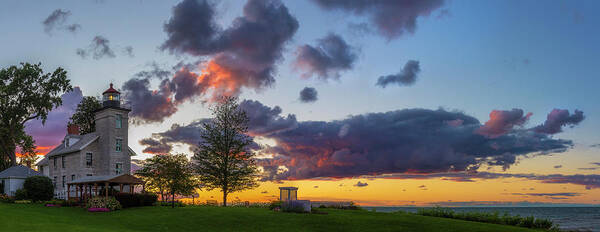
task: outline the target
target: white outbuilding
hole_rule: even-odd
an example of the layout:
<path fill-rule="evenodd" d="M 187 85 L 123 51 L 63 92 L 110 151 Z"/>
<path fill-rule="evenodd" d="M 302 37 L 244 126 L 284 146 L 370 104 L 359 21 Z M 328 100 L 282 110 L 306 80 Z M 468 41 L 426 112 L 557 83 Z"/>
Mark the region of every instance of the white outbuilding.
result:
<path fill-rule="evenodd" d="M 17 165 L 0 172 L 0 182 L 4 189 L 1 191 L 9 196 L 14 196 L 15 192 L 19 189 L 23 188 L 23 184 L 28 177 L 34 176 L 38 176 L 42 175 L 42 174 L 30 168 L 21 165 Z"/>

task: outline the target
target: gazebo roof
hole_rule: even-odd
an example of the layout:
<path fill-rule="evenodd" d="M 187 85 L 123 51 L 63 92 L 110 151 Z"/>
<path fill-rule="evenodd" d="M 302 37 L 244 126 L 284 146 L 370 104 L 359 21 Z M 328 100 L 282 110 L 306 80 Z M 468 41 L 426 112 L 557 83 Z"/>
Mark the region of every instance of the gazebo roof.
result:
<path fill-rule="evenodd" d="M 122 175 L 104 176 L 88 176 L 72 181 L 66 183 L 69 184 L 83 184 L 104 183 L 127 184 L 142 184 L 143 182 L 142 180 L 132 175 L 128 174 L 120 174 Z"/>
<path fill-rule="evenodd" d="M 299 188 L 295 187 L 279 187 L 280 190 L 296 190 Z"/>

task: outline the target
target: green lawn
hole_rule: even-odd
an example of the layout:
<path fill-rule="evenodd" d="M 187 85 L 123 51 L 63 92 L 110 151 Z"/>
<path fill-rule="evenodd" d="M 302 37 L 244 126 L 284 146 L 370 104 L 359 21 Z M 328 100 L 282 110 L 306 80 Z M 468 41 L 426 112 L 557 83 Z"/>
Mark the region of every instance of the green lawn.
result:
<path fill-rule="evenodd" d="M 187 207 L 183 208 L 154 207 L 134 208 L 107 213 L 89 213 L 80 208 L 50 208 L 37 204 L 6 204 L 0 203 L 0 231 L 149 231 L 419 231 L 503 231 L 534 231 L 522 228 L 449 219 L 396 213 L 379 213 L 364 211 L 325 210 L 328 215 L 282 213 L 270 211 L 268 209 L 254 208 Z"/>

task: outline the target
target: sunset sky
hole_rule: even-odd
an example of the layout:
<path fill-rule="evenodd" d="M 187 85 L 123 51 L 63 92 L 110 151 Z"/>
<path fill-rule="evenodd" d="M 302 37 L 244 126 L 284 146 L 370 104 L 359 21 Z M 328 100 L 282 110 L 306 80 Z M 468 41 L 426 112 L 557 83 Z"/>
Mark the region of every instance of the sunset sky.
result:
<path fill-rule="evenodd" d="M 40 63 L 48 72 L 60 66 L 66 69 L 75 91 L 63 95 L 64 104 L 52 112 L 47 123 L 29 122 L 26 129 L 34 138 L 40 152 L 45 153 L 61 142 L 66 132 L 66 123 L 82 96 L 99 96 L 112 81 L 121 92 L 130 108 L 129 146 L 139 155 L 133 159 L 144 159 L 157 153 L 182 152 L 191 156 L 190 146 L 198 142 L 198 122 L 211 116 L 208 109 L 214 98 L 222 94 L 239 96 L 242 107 L 250 116 L 250 132 L 259 146 L 253 147 L 265 172 L 260 188 L 235 194 L 230 199 L 265 201 L 273 199 L 281 186 L 297 186 L 300 199 L 354 201 L 362 205 L 444 205 L 455 206 L 485 204 L 600 204 L 600 94 L 599 87 L 600 17 L 597 11 L 600 1 L 494 1 L 442 1 L 358 1 L 326 0 L 260 1 L 256 0 L 212 1 L 197 0 L 173 1 L 123 1 L 97 0 L 75 1 L 26 1 L 10 0 L 0 3 L 0 69 L 23 62 Z M 201 200 L 220 199 L 220 192 L 200 192 Z"/>

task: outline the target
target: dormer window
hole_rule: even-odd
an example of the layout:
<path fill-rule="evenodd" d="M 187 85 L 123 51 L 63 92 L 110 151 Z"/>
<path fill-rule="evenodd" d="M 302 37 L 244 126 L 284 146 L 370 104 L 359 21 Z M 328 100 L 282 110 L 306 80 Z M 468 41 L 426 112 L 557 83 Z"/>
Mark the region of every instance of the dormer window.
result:
<path fill-rule="evenodd" d="M 65 147 L 69 147 L 70 146 L 68 137 L 66 140 L 65 138 Z"/>

